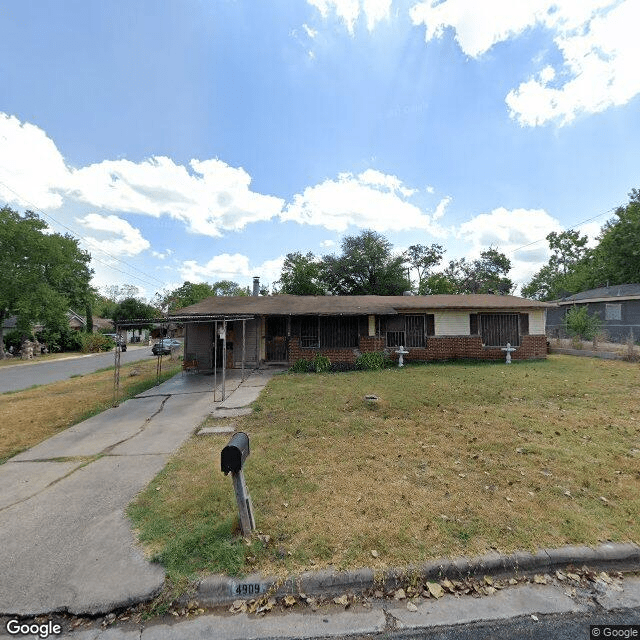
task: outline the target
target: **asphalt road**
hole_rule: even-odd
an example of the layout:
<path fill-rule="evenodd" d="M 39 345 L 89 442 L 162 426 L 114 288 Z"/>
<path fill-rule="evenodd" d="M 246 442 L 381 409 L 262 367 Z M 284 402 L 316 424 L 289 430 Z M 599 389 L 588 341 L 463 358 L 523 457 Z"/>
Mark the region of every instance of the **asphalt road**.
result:
<path fill-rule="evenodd" d="M 499 640 L 587 640 L 598 638 L 640 638 L 640 608 L 631 608 L 612 612 L 597 611 L 593 612 L 539 616 L 535 621 L 529 616 L 516 617 L 506 620 L 482 622 L 412 630 L 402 630 L 390 631 L 382 634 L 366 635 L 333 636 L 331 640 Z M 633 625 L 636 630 L 624 630 L 602 629 L 591 633 L 590 625 Z M 181 637 L 174 634 L 173 638 Z M 327 637 L 319 640 L 329 640 Z"/>
<path fill-rule="evenodd" d="M 82 375 L 115 365 L 114 351 L 106 353 L 94 354 L 78 357 L 67 358 L 45 362 L 32 362 L 0 367 L 0 393 L 25 389 L 35 385 L 41 385 L 64 380 L 76 375 Z M 150 346 L 136 346 L 130 345 L 125 353 L 121 353 L 121 364 L 128 363 L 149 358 L 156 358 L 152 355 Z"/>

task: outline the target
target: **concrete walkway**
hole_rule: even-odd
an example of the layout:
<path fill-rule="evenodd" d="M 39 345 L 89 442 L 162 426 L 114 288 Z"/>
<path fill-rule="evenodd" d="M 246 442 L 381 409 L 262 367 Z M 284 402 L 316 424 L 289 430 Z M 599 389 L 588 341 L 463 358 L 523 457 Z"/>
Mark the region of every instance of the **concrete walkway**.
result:
<path fill-rule="evenodd" d="M 153 597 L 163 586 L 164 572 L 162 568 L 145 560 L 136 545 L 124 509 L 165 465 L 169 457 L 221 403 L 220 391 L 213 403 L 213 375 L 179 374 L 170 380 L 120 405 L 70 428 L 13 458 L 0 467 L 0 614 L 33 615 L 58 611 L 93 614 L 105 612 Z M 239 371 L 232 370 L 227 373 L 227 408 L 245 407 L 255 400 L 274 372 L 245 372 L 247 379 L 242 383 Z"/>

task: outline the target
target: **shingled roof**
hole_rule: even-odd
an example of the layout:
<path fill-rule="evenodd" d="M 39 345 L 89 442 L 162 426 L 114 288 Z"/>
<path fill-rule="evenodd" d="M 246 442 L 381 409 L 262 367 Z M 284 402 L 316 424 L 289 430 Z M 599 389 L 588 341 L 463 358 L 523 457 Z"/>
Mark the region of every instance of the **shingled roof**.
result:
<path fill-rule="evenodd" d="M 265 296 L 221 296 L 208 298 L 198 303 L 175 311 L 169 316 L 185 316 L 218 315 L 230 316 L 237 315 L 390 315 L 413 310 L 417 311 L 447 309 L 459 309 L 503 311 L 518 311 L 556 306 L 551 304 L 519 297 L 484 294 L 464 295 L 398 296 L 299 296 L 287 295 Z"/>

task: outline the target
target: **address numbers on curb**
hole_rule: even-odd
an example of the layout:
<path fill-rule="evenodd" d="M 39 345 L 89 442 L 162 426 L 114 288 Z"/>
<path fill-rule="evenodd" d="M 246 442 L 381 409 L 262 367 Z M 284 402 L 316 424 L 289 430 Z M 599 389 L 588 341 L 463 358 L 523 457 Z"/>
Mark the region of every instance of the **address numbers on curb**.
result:
<path fill-rule="evenodd" d="M 231 583 L 230 587 L 231 595 L 235 597 L 243 597 L 256 596 L 267 592 L 267 585 L 263 583 L 245 582 L 240 583 Z"/>

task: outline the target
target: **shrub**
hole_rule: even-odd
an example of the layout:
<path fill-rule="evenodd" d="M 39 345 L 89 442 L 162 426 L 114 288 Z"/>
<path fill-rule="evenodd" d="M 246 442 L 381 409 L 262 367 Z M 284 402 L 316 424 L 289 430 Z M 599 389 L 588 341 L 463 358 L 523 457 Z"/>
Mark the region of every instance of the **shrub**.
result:
<path fill-rule="evenodd" d="M 5 349 L 8 351 L 10 347 L 14 347 L 14 354 L 19 350 L 24 338 L 28 338 L 30 340 L 34 340 L 32 335 L 19 330 L 13 330 L 5 334 L 4 337 Z"/>
<path fill-rule="evenodd" d="M 355 365 L 356 369 L 363 370 L 379 370 L 393 366 L 393 360 L 384 352 L 368 352 L 360 355 L 356 360 Z"/>
<path fill-rule="evenodd" d="M 601 321 L 599 317 L 595 315 L 589 315 L 588 310 L 586 306 L 577 307 L 573 306 L 567 313 L 564 320 L 564 323 L 567 333 L 573 337 L 579 339 L 592 340 L 595 335 L 597 335 L 601 327 Z"/>
<path fill-rule="evenodd" d="M 289 371 L 295 373 L 305 373 L 313 371 L 313 361 L 308 360 L 304 359 L 298 359 L 289 369 Z"/>
<path fill-rule="evenodd" d="M 331 363 L 328 357 L 322 355 L 318 352 L 312 360 L 301 359 L 297 360 L 289 369 L 290 372 L 299 373 L 315 372 L 318 373 L 327 372 L 331 370 Z"/>
<path fill-rule="evenodd" d="M 61 327 L 54 329 L 46 328 L 37 334 L 38 341 L 46 345 L 50 353 L 70 351 L 78 351 L 82 349 L 83 344 L 81 332 L 74 330 L 69 327 Z"/>
<path fill-rule="evenodd" d="M 343 362 L 332 362 L 330 368 L 330 372 L 346 372 L 355 370 L 355 364 L 351 363 Z"/>
<path fill-rule="evenodd" d="M 322 355 L 318 352 L 312 362 L 313 366 L 313 370 L 318 373 L 326 372 L 330 371 L 331 363 L 328 357 Z"/>
<path fill-rule="evenodd" d="M 89 334 L 85 333 L 82 336 L 82 351 L 86 353 L 96 353 L 102 351 L 109 351 L 115 347 L 115 342 L 110 338 L 102 334 L 96 333 Z"/>

